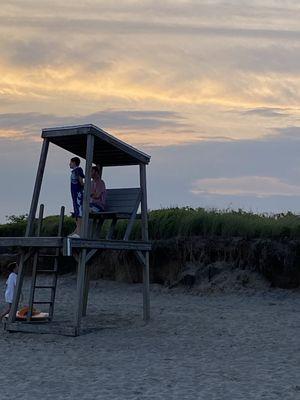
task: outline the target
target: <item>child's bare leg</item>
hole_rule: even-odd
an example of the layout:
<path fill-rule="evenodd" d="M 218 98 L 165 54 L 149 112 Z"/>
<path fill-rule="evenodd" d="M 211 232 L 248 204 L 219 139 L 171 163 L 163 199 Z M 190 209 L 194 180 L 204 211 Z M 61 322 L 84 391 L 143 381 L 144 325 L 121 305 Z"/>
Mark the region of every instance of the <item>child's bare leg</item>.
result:
<path fill-rule="evenodd" d="M 9 313 L 11 308 L 11 304 L 9 302 L 8 307 L 5 311 L 0 314 L 0 320 L 2 320 L 4 316 L 8 314 Z"/>

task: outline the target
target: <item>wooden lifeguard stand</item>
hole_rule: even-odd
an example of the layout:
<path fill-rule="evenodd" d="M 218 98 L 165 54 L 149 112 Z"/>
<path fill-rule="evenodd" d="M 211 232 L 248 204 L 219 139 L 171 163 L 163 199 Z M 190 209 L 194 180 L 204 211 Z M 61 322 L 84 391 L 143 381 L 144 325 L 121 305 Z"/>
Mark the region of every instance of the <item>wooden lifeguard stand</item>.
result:
<path fill-rule="evenodd" d="M 67 327 L 67 334 L 80 335 L 81 321 L 86 312 L 88 292 L 88 263 L 98 250 L 132 250 L 143 267 L 143 317 L 146 322 L 150 317 L 149 280 L 149 253 L 151 246 L 148 235 L 146 172 L 146 167 L 151 157 L 93 125 L 72 126 L 43 129 L 42 134 L 43 141 L 26 231 L 25 237 L 10 237 L 0 238 L 0 247 L 16 247 L 20 249 L 20 260 L 17 284 L 11 309 L 5 328 L 10 331 L 45 332 L 55 332 L 54 325 L 50 330 L 51 318 L 49 318 L 49 324 L 39 324 L 31 319 L 31 312 L 25 321 L 16 321 L 16 313 L 18 308 L 24 275 L 24 266 L 32 256 L 35 261 L 41 249 L 51 249 L 66 256 L 74 256 L 78 263 L 77 274 L 77 287 L 74 322 L 71 327 Z M 37 209 L 42 181 L 50 142 L 86 160 L 82 223 L 80 239 L 61 237 L 61 225 L 58 237 L 48 237 L 34 236 Z M 91 185 L 91 168 L 93 163 L 98 165 L 102 168 L 110 166 L 122 166 L 135 165 L 139 166 L 140 184 L 139 188 L 115 189 L 108 189 L 107 196 L 107 206 L 105 212 L 94 214 L 90 213 L 89 204 Z M 141 241 L 130 240 L 130 234 L 140 206 L 141 212 Z M 123 240 L 115 240 L 114 235 L 114 229 L 119 219 L 127 219 L 128 223 Z M 105 219 L 112 220 L 106 239 L 99 239 L 99 233 Z M 31 296 L 29 303 L 34 304 L 32 296 L 35 286 L 36 264 L 32 275 Z M 38 220 L 42 219 L 42 212 Z"/>

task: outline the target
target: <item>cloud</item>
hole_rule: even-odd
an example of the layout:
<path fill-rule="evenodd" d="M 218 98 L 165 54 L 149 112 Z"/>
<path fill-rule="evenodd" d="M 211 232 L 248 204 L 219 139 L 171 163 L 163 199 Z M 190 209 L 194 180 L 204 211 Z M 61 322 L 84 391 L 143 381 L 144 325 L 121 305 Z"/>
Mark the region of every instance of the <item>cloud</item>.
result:
<path fill-rule="evenodd" d="M 254 176 L 241 176 L 243 177 L 226 178 L 199 179 L 193 183 L 192 193 L 199 195 L 248 196 L 264 197 L 277 196 L 300 196 L 300 185 L 293 185 L 282 181 L 276 177 Z"/>
<path fill-rule="evenodd" d="M 224 26 L 220 27 L 216 26 L 199 26 L 199 24 L 171 23 L 140 21 L 132 21 L 117 19 L 89 18 L 88 19 L 80 18 L 70 18 L 66 19 L 61 17 L 51 18 L 53 17 L 26 17 L 12 18 L 6 17 L 0 18 L 1 27 L 10 27 L 16 24 L 20 27 L 32 30 L 37 29 L 45 32 L 51 30 L 70 33 L 74 30 L 74 25 L 78 34 L 97 34 L 101 33 L 118 35 L 123 34 L 140 34 L 163 35 L 183 35 L 187 36 L 194 35 L 203 35 L 215 37 L 230 38 L 264 39 L 275 40 L 289 40 L 294 41 L 300 39 L 300 31 L 296 29 L 273 29 L 253 28 L 231 27 Z"/>
<path fill-rule="evenodd" d="M 119 132 L 118 136 L 123 139 L 131 140 L 133 144 L 154 145 L 166 145 L 172 136 L 172 143 L 181 143 L 191 140 L 201 140 L 191 128 L 185 118 L 178 113 L 169 111 L 147 110 L 148 111 L 128 110 L 105 110 L 90 114 L 78 116 L 60 116 L 48 114 L 32 113 L 14 113 L 0 114 L 0 138 L 11 140 L 20 139 L 39 140 L 39 136 L 42 129 L 47 127 L 73 125 L 89 124 L 93 124 L 107 130 L 111 130 Z"/>
<path fill-rule="evenodd" d="M 256 108 L 247 110 L 242 112 L 242 114 L 246 115 L 250 115 L 259 116 L 270 118 L 285 117 L 289 115 L 286 109 L 277 108 L 267 107 L 259 107 L 261 108 Z"/>
<path fill-rule="evenodd" d="M 269 144 L 269 145 L 281 143 L 284 145 L 289 144 L 289 143 L 295 145 L 293 146 L 298 146 L 298 143 L 300 139 L 300 126 L 287 126 L 282 128 L 278 127 L 273 127 L 272 131 L 271 133 L 264 136 L 260 139 L 261 141 Z"/>

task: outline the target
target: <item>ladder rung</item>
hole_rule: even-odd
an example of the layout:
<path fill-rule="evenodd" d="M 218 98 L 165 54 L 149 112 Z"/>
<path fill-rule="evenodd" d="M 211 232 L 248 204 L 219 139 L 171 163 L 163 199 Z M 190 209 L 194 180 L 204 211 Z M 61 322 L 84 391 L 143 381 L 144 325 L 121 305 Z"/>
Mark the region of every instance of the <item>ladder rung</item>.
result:
<path fill-rule="evenodd" d="M 53 302 L 51 301 L 33 301 L 33 304 L 53 304 Z"/>
<path fill-rule="evenodd" d="M 39 289 L 43 288 L 50 288 L 54 289 L 56 287 L 53 285 L 38 285 L 34 287 Z"/>
<path fill-rule="evenodd" d="M 38 257 L 58 257 L 58 255 L 54 254 L 39 254 Z"/>
<path fill-rule="evenodd" d="M 38 273 L 57 273 L 57 271 L 50 269 L 52 270 L 44 269 L 40 269 L 35 271 Z"/>

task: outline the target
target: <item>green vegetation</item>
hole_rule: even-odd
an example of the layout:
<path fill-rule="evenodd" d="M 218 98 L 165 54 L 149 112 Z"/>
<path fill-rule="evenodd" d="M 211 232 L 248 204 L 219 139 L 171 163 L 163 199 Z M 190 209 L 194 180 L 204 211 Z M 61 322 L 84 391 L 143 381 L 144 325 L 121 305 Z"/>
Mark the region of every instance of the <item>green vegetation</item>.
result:
<path fill-rule="evenodd" d="M 156 210 L 149 212 L 149 235 L 151 239 L 156 240 L 177 237 L 199 236 L 203 235 L 208 236 L 214 236 L 229 237 L 236 236 L 250 238 L 300 238 L 300 217 L 289 212 L 282 214 L 271 215 L 263 214 L 259 215 L 241 210 L 236 211 L 230 210 L 207 210 L 200 208 L 195 209 L 186 207 L 184 208 L 173 208 Z M 26 215 L 18 216 L 7 217 L 8 222 L 0 226 L 0 236 L 23 236 L 26 228 Z M 58 221 L 58 216 L 50 216 L 45 218 L 43 225 L 43 230 L 42 234 L 45 236 L 56 236 Z M 74 220 L 69 217 L 65 217 L 64 234 L 69 234 L 74 228 Z M 117 238 L 121 238 L 124 233 L 126 225 L 126 221 L 119 221 L 117 225 Z M 140 239 L 140 233 L 139 222 L 136 222 L 131 238 Z M 108 228 L 108 222 L 104 226 L 103 236 Z"/>
<path fill-rule="evenodd" d="M 271 215 L 263 214 L 259 215 L 241 210 L 236 211 L 230 210 L 206 210 L 202 208 L 193 209 L 188 207 L 184 208 L 175 208 L 158 210 L 150 212 L 149 224 L 151 239 L 164 239 L 176 236 L 181 236 L 181 237 L 202 235 L 209 236 L 216 236 L 229 237 L 238 236 L 250 238 L 280 238 L 284 237 L 293 238 L 300 238 L 300 217 L 289 212 L 282 214 Z"/>

